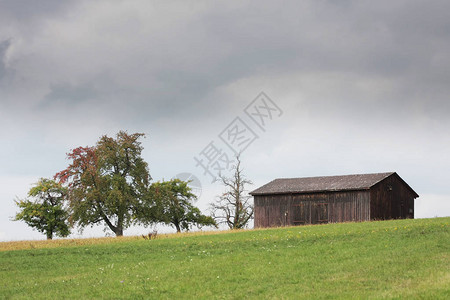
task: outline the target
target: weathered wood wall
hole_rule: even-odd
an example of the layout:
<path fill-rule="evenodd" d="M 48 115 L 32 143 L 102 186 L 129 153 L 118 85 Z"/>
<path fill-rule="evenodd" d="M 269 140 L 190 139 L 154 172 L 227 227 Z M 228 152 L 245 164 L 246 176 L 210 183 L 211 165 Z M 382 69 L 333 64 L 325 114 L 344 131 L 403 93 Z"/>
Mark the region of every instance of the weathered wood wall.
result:
<path fill-rule="evenodd" d="M 404 218 L 414 218 L 414 200 L 416 195 L 397 175 L 393 175 L 380 182 L 371 188 L 371 220 L 380 220 Z"/>
<path fill-rule="evenodd" d="M 255 195 L 255 227 L 271 227 L 291 225 L 316 224 L 332 222 L 361 221 L 370 220 L 370 195 L 369 191 L 348 191 L 344 192 L 337 192 L 298 194 L 260 195 Z"/>

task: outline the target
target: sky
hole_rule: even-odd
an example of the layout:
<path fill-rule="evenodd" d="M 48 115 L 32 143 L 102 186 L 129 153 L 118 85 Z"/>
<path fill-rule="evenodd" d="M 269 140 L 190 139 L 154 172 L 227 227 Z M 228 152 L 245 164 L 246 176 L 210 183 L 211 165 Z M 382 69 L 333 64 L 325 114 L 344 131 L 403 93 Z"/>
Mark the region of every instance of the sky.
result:
<path fill-rule="evenodd" d="M 0 0 L 0 234 L 0 241 L 46 238 L 21 222 L 10 221 L 17 211 L 14 200 L 25 198 L 29 189 L 40 177 L 50 177 L 69 166 L 66 153 L 79 146 L 93 146 L 102 135 L 114 136 L 119 130 L 145 133 L 143 157 L 148 163 L 154 181 L 172 178 L 185 172 L 198 178 L 201 194 L 196 204 L 207 214 L 209 204 L 224 190 L 219 183 L 210 183 L 220 168 L 226 175 L 235 152 L 240 151 L 244 173 L 253 183 L 247 190 L 254 189 L 276 178 L 339 175 L 396 171 L 421 197 L 414 203 L 417 218 L 450 216 L 450 2 L 434 0 L 428 1 L 312 1 L 50 1 Z M 70 237 L 105 236 L 102 226 L 77 232 Z M 125 235 L 145 233 L 149 228 L 136 227 L 125 230 Z"/>

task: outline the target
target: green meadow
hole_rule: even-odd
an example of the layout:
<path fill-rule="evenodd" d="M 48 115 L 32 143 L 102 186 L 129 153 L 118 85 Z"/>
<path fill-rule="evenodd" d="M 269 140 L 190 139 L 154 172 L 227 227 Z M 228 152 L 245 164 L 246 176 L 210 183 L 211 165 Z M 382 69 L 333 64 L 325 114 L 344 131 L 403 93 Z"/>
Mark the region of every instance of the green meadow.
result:
<path fill-rule="evenodd" d="M 307 299 L 336 298 L 346 299 L 387 298 L 450 299 L 450 217 L 444 218 L 333 224 L 255 230 L 165 235 L 153 240 L 145 240 L 141 237 L 111 239 L 81 240 L 58 240 L 47 242 L 18 242 L 0 243 L 0 299 L 90 299 L 94 298 L 117 299 L 253 299 Z"/>

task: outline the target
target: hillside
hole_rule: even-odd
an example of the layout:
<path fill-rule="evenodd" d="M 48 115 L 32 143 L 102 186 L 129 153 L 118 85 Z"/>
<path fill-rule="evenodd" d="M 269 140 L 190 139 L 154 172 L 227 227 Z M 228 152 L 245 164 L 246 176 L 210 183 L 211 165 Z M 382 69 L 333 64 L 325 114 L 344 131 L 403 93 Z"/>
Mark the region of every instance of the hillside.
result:
<path fill-rule="evenodd" d="M 412 298 L 450 299 L 450 217 L 443 218 L 336 224 L 231 232 L 220 234 L 190 234 L 147 240 L 140 238 L 108 239 L 42 242 L 38 249 L 29 242 L 0 243 L 1 250 L 32 246 L 36 249 L 0 251 L 0 298 L 117 298 L 224 298 L 228 299 L 255 298 Z"/>

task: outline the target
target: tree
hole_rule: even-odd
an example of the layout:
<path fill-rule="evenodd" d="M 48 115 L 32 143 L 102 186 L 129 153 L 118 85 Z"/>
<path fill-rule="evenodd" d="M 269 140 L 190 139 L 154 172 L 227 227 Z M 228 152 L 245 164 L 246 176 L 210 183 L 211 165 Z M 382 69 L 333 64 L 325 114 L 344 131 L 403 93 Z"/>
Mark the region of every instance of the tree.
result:
<path fill-rule="evenodd" d="M 50 179 L 41 178 L 29 191 L 28 196 L 34 198 L 34 202 L 28 199 L 14 201 L 21 210 L 15 217 L 14 220 L 18 221 L 19 220 L 23 221 L 30 226 L 45 234 L 49 240 L 52 239 L 54 234 L 61 237 L 67 237 L 70 233 L 69 226 L 67 221 L 68 217 L 68 213 L 63 206 L 67 190 L 58 183 Z"/>
<path fill-rule="evenodd" d="M 141 209 L 144 202 L 148 200 L 146 196 L 151 178 L 148 170 L 148 166 L 141 156 L 143 148 L 138 140 L 145 135 L 138 133 L 130 134 L 120 130 L 115 139 L 105 135 L 100 138 L 95 147 L 80 147 L 73 150 L 67 155 L 71 163 L 66 169 L 54 175 L 60 182 L 68 185 L 68 197 L 71 214 L 70 220 L 72 224 L 78 225 L 81 229 L 89 225 L 103 223 L 118 236 L 123 236 L 123 230 L 133 224 L 140 221 L 135 217 Z"/>
<path fill-rule="evenodd" d="M 215 202 L 211 204 L 212 216 L 219 223 L 226 224 L 231 229 L 238 229 L 245 228 L 253 217 L 253 206 L 250 201 L 251 197 L 246 194 L 245 185 L 253 183 L 250 180 L 246 179 L 241 168 L 240 154 L 235 157 L 237 162 L 233 169 L 233 177 L 226 177 L 220 174 L 218 180 L 225 186 L 226 190 Z"/>
<path fill-rule="evenodd" d="M 189 230 L 193 224 L 200 228 L 203 226 L 213 226 L 217 227 L 217 225 L 213 218 L 202 214 L 199 209 L 191 203 L 197 198 L 191 191 L 191 189 L 188 185 L 188 182 L 182 181 L 178 179 L 171 179 L 173 180 L 153 183 L 150 189 L 152 197 L 157 203 L 158 210 L 157 217 L 159 221 L 168 225 L 172 225 L 176 228 L 177 232 L 181 232 L 181 230 Z"/>

